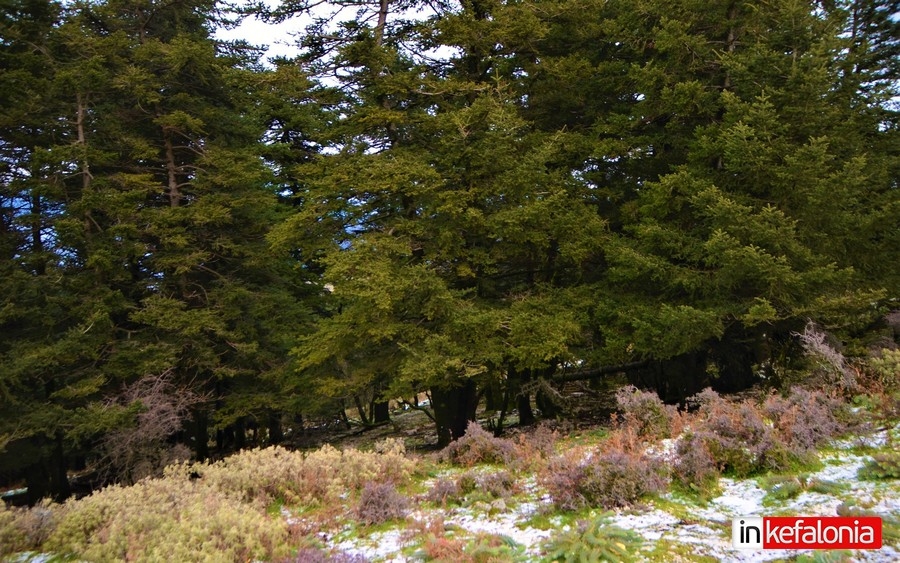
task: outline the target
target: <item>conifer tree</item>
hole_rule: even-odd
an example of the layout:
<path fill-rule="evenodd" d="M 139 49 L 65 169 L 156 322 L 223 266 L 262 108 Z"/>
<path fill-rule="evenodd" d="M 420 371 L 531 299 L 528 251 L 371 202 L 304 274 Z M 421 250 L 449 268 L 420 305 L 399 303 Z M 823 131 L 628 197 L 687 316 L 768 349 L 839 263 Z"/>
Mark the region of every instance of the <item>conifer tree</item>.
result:
<path fill-rule="evenodd" d="M 281 214 L 270 172 L 263 165 L 259 140 L 263 131 L 252 93 L 254 83 L 240 61 L 220 54 L 210 36 L 211 2 L 161 3 L 150 0 L 70 3 L 41 39 L 10 44 L 10 49 L 37 44 L 30 52 L 46 85 L 41 90 L 40 136 L 16 136 L 15 111 L 27 111 L 28 98 L 22 97 L 4 113 L 4 145 L 17 178 L 8 183 L 9 201 L 23 206 L 27 194 L 42 213 L 13 213 L 9 240 L 20 242 L 3 260 L 21 282 L 2 321 L 13 327 L 28 311 L 29 302 L 41 315 L 28 320 L 33 329 L 16 328 L 3 345 L 4 382 L 12 408 L 3 410 L 4 460 L 16 466 L 29 461 L 62 475 L 52 492 L 63 497 L 66 458 L 91 447 L 110 428 L 134 423 L 142 405 L 123 405 L 115 398 L 143 378 L 170 377 L 172 393 L 180 389 L 207 400 L 194 404 L 192 429 L 184 437 L 200 460 L 207 455 L 211 428 L 221 430 L 221 446 L 242 447 L 246 420 L 268 424 L 276 435 L 282 401 L 274 400 L 292 335 L 302 331 L 304 287 L 288 277 L 293 265 L 268 253 L 265 235 Z M 48 479 L 38 471 L 28 471 L 38 480 L 28 486 L 37 499 L 45 493 Z M 28 225 L 42 234 L 28 236 Z"/>

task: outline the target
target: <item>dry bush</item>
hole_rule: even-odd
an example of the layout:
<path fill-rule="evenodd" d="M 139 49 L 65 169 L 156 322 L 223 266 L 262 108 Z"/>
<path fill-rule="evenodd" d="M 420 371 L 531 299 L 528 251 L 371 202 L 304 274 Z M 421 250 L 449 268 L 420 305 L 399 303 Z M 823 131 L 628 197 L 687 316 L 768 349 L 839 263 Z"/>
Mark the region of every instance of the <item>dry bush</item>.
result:
<path fill-rule="evenodd" d="M 261 511 L 251 509 L 239 499 L 199 482 L 169 479 L 148 479 L 129 487 L 113 486 L 76 501 L 70 501 L 58 525 L 43 546 L 43 550 L 91 561 L 150 561 L 267 560 L 285 556 L 288 534 L 287 524 L 282 517 L 269 517 Z"/>
<path fill-rule="evenodd" d="M 656 393 L 651 391 L 642 391 L 630 384 L 618 390 L 615 395 L 620 419 L 620 423 L 633 429 L 640 438 L 654 440 L 672 437 L 673 421 L 677 414 L 677 408 L 665 405 Z"/>
<path fill-rule="evenodd" d="M 564 455 L 553 459 L 539 481 L 548 491 L 554 505 L 561 510 L 572 510 L 587 506 L 600 506 L 606 508 L 630 506 L 646 495 L 664 490 L 666 483 L 664 471 L 658 463 L 640 452 L 607 446 L 602 451 L 598 450 L 587 456 Z"/>
<path fill-rule="evenodd" d="M 515 454 L 512 465 L 519 469 L 534 469 L 556 454 L 556 445 L 560 437 L 559 433 L 544 421 L 536 427 L 533 431 L 519 434 L 514 442 Z"/>
<path fill-rule="evenodd" d="M 468 467 L 483 463 L 506 465 L 516 458 L 516 446 L 512 441 L 494 436 L 489 432 L 483 429 L 476 422 L 472 421 L 468 425 L 464 435 L 447 446 L 439 455 L 442 460 L 461 466 Z"/>
<path fill-rule="evenodd" d="M 706 390 L 689 399 L 689 403 L 698 406 L 698 419 L 696 423 L 695 433 L 702 441 L 717 463 L 719 470 L 732 473 L 737 476 L 746 476 L 763 471 L 784 469 L 793 461 L 807 452 L 791 452 L 773 428 L 767 424 L 759 406 L 748 400 L 735 402 L 725 399 L 710 389 Z"/>
<path fill-rule="evenodd" d="M 37 551 L 54 531 L 65 510 L 64 505 L 55 504 L 48 499 L 45 499 L 34 507 L 24 508 L 8 508 L 4 502 L 0 501 L 0 556 L 25 551 Z"/>
<path fill-rule="evenodd" d="M 787 397 L 771 395 L 765 401 L 762 408 L 766 416 L 773 421 L 775 429 L 782 440 L 793 454 L 801 457 L 813 452 L 817 448 L 846 429 L 839 416 L 844 407 L 842 402 L 819 391 L 811 391 L 795 386 Z"/>
<path fill-rule="evenodd" d="M 645 444 L 635 430 L 631 425 L 621 425 L 616 422 L 609 434 L 599 446 L 601 451 L 623 451 L 639 453 L 645 451 Z"/>
<path fill-rule="evenodd" d="M 472 560 L 465 554 L 466 542 L 460 539 L 450 538 L 441 535 L 439 536 L 430 536 L 425 539 L 422 548 L 418 554 L 420 560 L 428 561 L 467 563 Z"/>
<path fill-rule="evenodd" d="M 445 506 L 450 502 L 458 502 L 462 499 L 461 490 L 457 481 L 452 479 L 440 478 L 435 481 L 429 490 L 424 496 L 427 501 Z"/>
<path fill-rule="evenodd" d="M 493 471 L 485 472 L 474 470 L 469 470 L 459 475 L 455 480 L 446 478 L 438 479 L 425 495 L 425 499 L 438 504 L 461 503 L 468 497 L 470 502 L 476 500 L 509 499 L 516 491 L 516 479 L 510 471 Z"/>
<path fill-rule="evenodd" d="M 190 450 L 182 444 L 169 444 L 166 440 L 181 429 L 184 420 L 188 417 L 190 408 L 208 399 L 174 383 L 174 370 L 167 370 L 160 374 L 144 376 L 115 397 L 108 400 L 106 406 L 111 408 L 137 405 L 140 409 L 131 425 L 108 432 L 100 442 L 103 470 L 115 481 L 133 483 L 145 477 L 160 476 L 167 465 L 190 460 Z"/>
<path fill-rule="evenodd" d="M 705 498 L 710 495 L 715 488 L 719 477 L 719 471 L 715 460 L 701 437 L 690 432 L 679 440 L 676 447 L 676 459 L 672 469 L 673 481 L 685 489 L 693 492 Z"/>
<path fill-rule="evenodd" d="M 516 481 L 514 476 L 508 471 L 497 471 L 493 472 L 481 473 L 475 476 L 476 487 L 478 491 L 493 498 L 502 499 L 506 499 L 514 494 Z"/>
<path fill-rule="evenodd" d="M 369 559 L 360 554 L 352 554 L 342 551 L 331 552 L 316 548 L 304 548 L 299 550 L 295 556 L 285 559 L 280 563 L 369 563 Z"/>
<path fill-rule="evenodd" d="M 607 450 L 595 457 L 588 466 L 581 488 L 585 497 L 592 506 L 597 505 L 607 508 L 630 506 L 646 495 L 664 490 L 666 482 L 660 466 L 645 455 L 619 450 Z"/>
<path fill-rule="evenodd" d="M 824 382 L 827 387 L 834 387 L 845 390 L 851 390 L 857 388 L 857 373 L 849 363 L 839 349 L 839 343 L 813 321 L 808 321 L 802 333 L 792 333 L 798 337 L 806 354 L 813 362 L 813 374 L 816 380 Z"/>
<path fill-rule="evenodd" d="M 5 502 L 0 501 L 0 557 L 12 554 L 30 549 L 24 533 L 18 524 L 16 511 L 7 507 Z"/>
<path fill-rule="evenodd" d="M 405 517 L 409 509 L 409 502 L 407 498 L 399 493 L 393 483 L 367 483 L 361 491 L 359 503 L 356 510 L 356 516 L 363 524 L 374 525 Z"/>
<path fill-rule="evenodd" d="M 561 510 L 576 510 L 584 506 L 587 502 L 579 489 L 584 477 L 586 462 L 580 453 L 575 450 L 571 450 L 551 460 L 539 478 L 540 483 L 548 492 L 554 506 Z"/>
<path fill-rule="evenodd" d="M 414 469 L 414 462 L 405 456 L 401 441 L 390 440 L 378 446 L 383 453 L 365 452 L 353 449 L 339 450 L 327 445 L 310 453 L 293 452 L 277 446 L 244 451 L 211 464 L 199 463 L 173 465 L 166 469 L 167 475 L 185 480 L 198 476 L 202 481 L 227 493 L 247 501 L 259 500 L 263 505 L 276 499 L 313 506 L 338 503 L 345 492 L 359 492 L 368 483 L 400 483 L 409 478 Z"/>
<path fill-rule="evenodd" d="M 468 540 L 447 537 L 442 534 L 430 534 L 426 537 L 421 549 L 413 556 L 413 560 L 461 563 L 496 563 L 521 560 L 520 549 L 516 544 L 507 538 L 490 534 L 480 533 Z"/>

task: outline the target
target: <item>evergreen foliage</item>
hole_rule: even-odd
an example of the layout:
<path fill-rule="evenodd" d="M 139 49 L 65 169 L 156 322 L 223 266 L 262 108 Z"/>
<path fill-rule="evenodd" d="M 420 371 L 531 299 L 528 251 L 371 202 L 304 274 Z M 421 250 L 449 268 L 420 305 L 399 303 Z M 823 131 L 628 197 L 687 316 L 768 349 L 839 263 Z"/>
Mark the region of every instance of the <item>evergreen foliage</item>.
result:
<path fill-rule="evenodd" d="M 247 6 L 241 11 L 277 21 L 315 14 L 313 22 L 298 38 L 298 57 L 262 65 L 252 47 L 215 41 L 213 31 L 230 17 L 216 0 L 81 0 L 70 2 L 0 0 L 0 473 L 6 482 L 26 478 L 31 500 L 69 495 L 68 468 L 98 462 L 99 447 L 158 413 L 178 414 L 145 451 L 189 444 L 196 459 L 261 442 L 280 442 L 283 421 L 338 413 L 355 404 L 364 424 L 386 422 L 388 401 L 427 394 L 440 445 L 462 436 L 483 394 L 500 420 L 515 408 L 522 425 L 562 413 L 553 380 L 581 373 L 627 371 L 632 383 L 676 403 L 706 387 L 733 392 L 764 381 L 776 387 L 804 360 L 795 335 L 811 320 L 857 348 L 898 303 L 900 240 L 897 2 L 890 0 L 736 2 L 590 0 L 313 2 L 286 0 L 276 7 Z M 156 403 L 133 390 L 156 382 Z"/>

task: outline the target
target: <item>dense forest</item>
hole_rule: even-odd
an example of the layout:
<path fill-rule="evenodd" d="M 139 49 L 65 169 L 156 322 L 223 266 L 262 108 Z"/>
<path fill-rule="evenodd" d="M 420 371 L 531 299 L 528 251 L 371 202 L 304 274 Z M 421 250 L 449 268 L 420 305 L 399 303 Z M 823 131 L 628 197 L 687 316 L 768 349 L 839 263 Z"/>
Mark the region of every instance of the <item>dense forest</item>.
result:
<path fill-rule="evenodd" d="M 305 424 L 352 410 L 365 425 L 387 420 L 389 399 L 429 411 L 441 446 L 462 435 L 481 400 L 502 415 L 515 409 L 522 424 L 557 415 L 553 390 L 565 381 L 617 373 L 673 404 L 709 386 L 720 392 L 786 384 L 804 362 L 799 334 L 811 320 L 853 355 L 896 345 L 900 304 L 900 2 L 893 0 L 337 0 L 284 0 L 279 6 L 227 4 L 209 0 L 0 0 L 0 485 L 26 482 L 30 500 L 71 495 L 70 471 L 89 467 L 108 480 L 130 482 L 182 456 L 200 460 L 253 445 L 278 443 Z M 216 39 L 215 30 L 246 17 L 298 22 L 296 57 L 265 61 L 255 45 Z"/>

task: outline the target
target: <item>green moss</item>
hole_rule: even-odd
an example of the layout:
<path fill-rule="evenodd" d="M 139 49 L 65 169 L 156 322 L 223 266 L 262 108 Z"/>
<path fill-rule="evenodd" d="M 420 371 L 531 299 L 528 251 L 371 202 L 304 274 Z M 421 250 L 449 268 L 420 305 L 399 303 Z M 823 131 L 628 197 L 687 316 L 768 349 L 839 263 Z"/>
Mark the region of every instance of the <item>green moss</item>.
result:
<path fill-rule="evenodd" d="M 673 492 L 667 495 L 654 498 L 651 502 L 651 507 L 663 511 L 681 520 L 689 520 L 695 517 L 693 515 L 696 508 L 708 505 L 708 503 L 694 496 L 680 492 Z"/>
<path fill-rule="evenodd" d="M 574 511 L 560 511 L 549 509 L 540 511 L 518 525 L 519 529 L 532 528 L 542 530 L 558 530 L 566 527 L 575 528 L 579 521 L 595 519 L 599 514 L 595 509 L 589 508 L 584 508 Z"/>
<path fill-rule="evenodd" d="M 645 560 L 651 563 L 670 563 L 681 561 L 695 563 L 716 563 L 719 561 L 716 557 L 700 555 L 695 552 L 696 546 L 692 544 L 665 539 L 661 539 L 653 543 L 652 549 L 642 551 L 641 554 Z"/>
<path fill-rule="evenodd" d="M 594 446 L 602 442 L 608 437 L 610 432 L 608 428 L 602 427 L 598 427 L 590 430 L 573 433 L 561 440 L 561 445 L 562 449 L 578 446 Z"/>
<path fill-rule="evenodd" d="M 852 552 L 847 550 L 827 550 L 816 552 L 812 554 L 801 554 L 794 560 L 798 563 L 846 563 L 854 560 Z"/>

